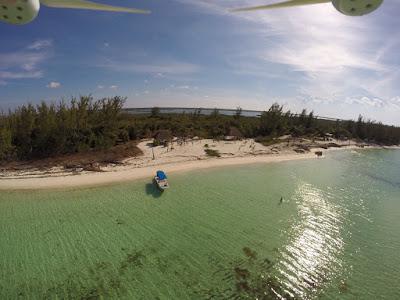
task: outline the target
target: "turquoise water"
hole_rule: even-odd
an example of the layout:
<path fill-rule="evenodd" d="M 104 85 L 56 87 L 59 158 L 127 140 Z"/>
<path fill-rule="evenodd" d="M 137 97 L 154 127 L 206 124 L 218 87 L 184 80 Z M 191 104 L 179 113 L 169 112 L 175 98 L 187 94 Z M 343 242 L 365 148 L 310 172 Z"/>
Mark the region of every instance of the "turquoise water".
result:
<path fill-rule="evenodd" d="M 202 170 L 170 176 L 171 189 L 161 196 L 148 181 L 95 188 L 59 191 L 0 192 L 0 299 L 275 299 L 282 295 L 286 298 L 309 299 L 400 299 L 400 150 L 364 150 L 359 151 L 339 151 L 329 154 L 325 159 Z"/>

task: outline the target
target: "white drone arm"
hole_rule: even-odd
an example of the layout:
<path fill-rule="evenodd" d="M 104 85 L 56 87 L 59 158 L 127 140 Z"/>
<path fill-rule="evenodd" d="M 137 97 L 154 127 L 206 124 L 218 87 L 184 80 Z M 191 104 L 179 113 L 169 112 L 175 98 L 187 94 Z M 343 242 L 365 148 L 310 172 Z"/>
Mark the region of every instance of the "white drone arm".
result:
<path fill-rule="evenodd" d="M 119 7 L 103 4 L 101 4 L 89 1 L 83 0 L 40 0 L 40 3 L 46 6 L 56 8 L 70 8 L 77 9 L 98 10 L 102 11 L 123 12 L 132 13 L 147 14 L 151 11 L 132 8 Z"/>
<path fill-rule="evenodd" d="M 237 12 L 243 11 L 247 11 L 264 10 L 277 8 L 290 7 L 294 6 L 309 5 L 324 3 L 333 2 L 330 0 L 292 0 L 288 1 L 277 3 L 266 5 L 252 7 L 248 7 L 236 9 L 232 10 L 232 11 Z"/>

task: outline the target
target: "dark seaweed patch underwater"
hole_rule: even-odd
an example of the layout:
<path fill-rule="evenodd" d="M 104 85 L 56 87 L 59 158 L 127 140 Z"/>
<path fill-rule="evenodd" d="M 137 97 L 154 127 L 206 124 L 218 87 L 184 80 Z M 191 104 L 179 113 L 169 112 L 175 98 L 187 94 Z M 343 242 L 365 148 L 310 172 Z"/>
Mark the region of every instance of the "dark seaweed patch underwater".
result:
<path fill-rule="evenodd" d="M 215 265 L 215 270 L 210 274 L 216 286 L 203 287 L 204 285 L 192 280 L 186 276 L 181 277 L 179 272 L 168 269 L 168 262 L 162 263 L 162 258 L 155 256 L 157 252 L 153 249 L 149 252 L 154 256 L 152 261 L 156 261 L 160 272 L 168 276 L 167 280 L 172 280 L 173 275 L 175 280 L 181 280 L 189 290 L 192 298 L 201 299 L 281 299 L 282 295 L 286 299 L 294 299 L 291 295 L 285 292 L 280 285 L 278 280 L 271 274 L 273 264 L 268 258 L 262 259 L 257 258 L 257 253 L 248 247 L 243 247 L 243 256 L 231 262 L 227 266 Z M 81 300 L 108 298 L 123 298 L 127 296 L 127 287 L 124 282 L 137 281 L 137 290 L 142 288 L 140 284 L 140 273 L 153 262 L 148 260 L 143 251 L 127 251 L 123 249 L 126 254 L 124 258 L 117 267 L 110 262 L 97 262 L 91 267 L 83 271 L 69 274 L 64 281 L 49 288 L 38 298 L 45 299 L 83 299 Z M 21 297 L 26 296 L 22 292 L 17 295 Z"/>

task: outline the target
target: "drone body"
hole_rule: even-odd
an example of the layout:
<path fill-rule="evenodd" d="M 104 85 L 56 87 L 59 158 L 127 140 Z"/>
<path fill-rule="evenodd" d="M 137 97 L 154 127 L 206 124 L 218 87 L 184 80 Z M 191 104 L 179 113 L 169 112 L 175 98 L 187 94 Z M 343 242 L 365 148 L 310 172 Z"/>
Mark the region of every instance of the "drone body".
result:
<path fill-rule="evenodd" d="M 96 3 L 84 0 L 0 0 L 0 21 L 15 25 L 21 25 L 26 24 L 34 20 L 37 16 L 39 12 L 41 4 L 45 6 L 57 8 L 71 8 L 95 10 L 136 13 L 149 13 L 149 11 L 130 8 L 125 8 Z"/>
<path fill-rule="evenodd" d="M 26 1 L 10 0 L 0 0 L 0 20 L 7 23 L 14 24 L 25 24 L 30 22 L 36 18 L 40 9 L 40 5 L 39 0 L 30 0 Z"/>
<path fill-rule="evenodd" d="M 241 8 L 232 10 L 238 12 L 243 11 L 247 11 L 266 10 L 279 8 L 299 6 L 308 5 L 312 5 L 331 2 L 336 9 L 343 14 L 349 16 L 360 16 L 368 14 L 378 9 L 383 2 L 383 0 L 291 0 L 287 1 L 265 5 L 252 7 Z"/>
<path fill-rule="evenodd" d="M 346 15 L 351 16 L 360 16 L 368 14 L 378 9 L 383 2 L 383 0 L 332 0 L 332 3 L 335 8 L 340 12 Z"/>

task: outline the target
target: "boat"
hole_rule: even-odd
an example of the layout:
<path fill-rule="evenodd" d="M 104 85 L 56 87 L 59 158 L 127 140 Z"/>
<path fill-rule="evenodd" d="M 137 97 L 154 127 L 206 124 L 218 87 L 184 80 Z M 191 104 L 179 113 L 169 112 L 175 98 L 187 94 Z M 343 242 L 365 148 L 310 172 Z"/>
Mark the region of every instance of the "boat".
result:
<path fill-rule="evenodd" d="M 154 181 L 158 188 L 162 191 L 163 191 L 169 188 L 169 184 L 167 178 L 167 177 L 164 171 L 159 170 L 159 171 L 156 172 L 156 176 L 154 177 Z"/>

